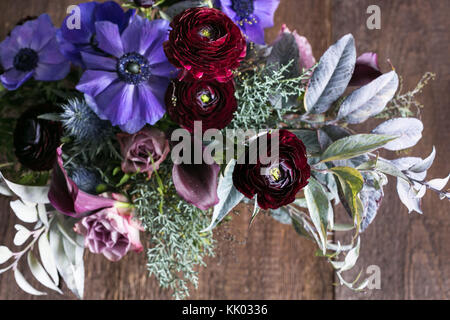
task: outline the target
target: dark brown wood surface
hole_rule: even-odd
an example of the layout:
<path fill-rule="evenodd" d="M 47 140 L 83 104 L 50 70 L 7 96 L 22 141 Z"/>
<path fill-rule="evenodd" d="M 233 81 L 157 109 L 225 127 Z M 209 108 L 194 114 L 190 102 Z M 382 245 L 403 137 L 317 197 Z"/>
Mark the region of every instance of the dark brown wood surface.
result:
<path fill-rule="evenodd" d="M 291 228 L 275 223 L 270 217 L 260 216 L 248 231 L 249 211 L 241 205 L 238 212 L 231 223 L 218 231 L 216 237 L 219 242 L 216 257 L 207 259 L 208 268 L 200 268 L 200 284 L 198 290 L 192 289 L 191 299 L 448 299 L 450 294 L 449 204 L 438 200 L 437 196 L 430 193 L 424 199 L 423 208 L 425 215 L 409 214 L 395 193 L 395 181 L 391 179 L 382 208 L 376 220 L 363 236 L 362 253 L 358 271 L 364 271 L 368 265 L 378 265 L 381 270 L 381 290 L 373 290 L 357 294 L 347 289 L 331 285 L 336 281 L 330 266 L 322 259 L 314 256 L 315 245 L 297 236 Z M 318 58 L 330 44 L 346 33 L 352 32 L 356 39 L 358 52 L 374 51 L 379 53 L 381 65 L 387 70 L 386 58 L 390 58 L 399 73 L 405 77 L 405 88 L 412 88 L 425 71 L 437 72 L 437 79 L 426 88 L 420 99 L 426 106 L 421 115 L 425 126 L 424 137 L 412 152 L 414 156 L 428 156 L 434 144 L 438 151 L 435 163 L 429 173 L 429 177 L 443 177 L 450 171 L 448 142 L 450 138 L 448 105 L 449 101 L 449 22 L 450 2 L 446 0 L 382 0 L 282 0 L 275 19 L 276 25 L 267 35 L 269 41 L 275 38 L 281 25 L 285 23 L 291 28 L 308 37 Z M 147 276 L 145 255 L 129 254 L 119 263 L 110 263 L 100 256 L 86 254 L 86 299 L 166 299 L 171 297 L 167 291 L 160 289 L 154 279 Z M 17 21 L 26 16 L 48 12 L 57 24 L 61 23 L 68 5 L 83 2 L 78 0 L 1 0 L 0 5 L 0 38 L 4 37 Z M 11 246 L 17 221 L 9 209 L 7 200 L 0 197 L 0 244 Z M 17 288 L 11 272 L 0 275 L 0 299 L 34 299 Z M 382 30 L 368 30 L 366 26 L 366 8 L 372 4 L 380 5 L 382 12 Z M 53 293 L 43 299 L 73 298 L 69 293 L 65 298 Z M 362 126 L 360 130 L 371 130 L 375 123 Z M 29 273 L 24 274 L 30 280 Z"/>

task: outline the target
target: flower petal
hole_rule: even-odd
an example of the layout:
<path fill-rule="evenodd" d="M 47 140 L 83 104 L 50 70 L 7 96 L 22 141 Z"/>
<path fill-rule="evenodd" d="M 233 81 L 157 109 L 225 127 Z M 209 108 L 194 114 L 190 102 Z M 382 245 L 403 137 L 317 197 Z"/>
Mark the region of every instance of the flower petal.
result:
<path fill-rule="evenodd" d="M 95 99 L 99 113 L 100 114 L 110 120 L 113 126 L 126 124 L 132 116 L 133 108 L 138 106 L 133 106 L 134 97 L 134 93 L 135 86 L 127 84 L 123 82 L 117 81 L 113 83 L 100 94 Z"/>
<path fill-rule="evenodd" d="M 34 71 L 26 72 L 22 72 L 18 70 L 14 69 L 10 69 L 0 76 L 0 80 L 5 88 L 8 90 L 15 90 L 17 89 L 24 83 L 32 77 L 34 73 Z"/>
<path fill-rule="evenodd" d="M 119 30 L 119 27 L 111 22 L 107 21 L 101 21 L 95 23 L 96 29 L 96 34 L 97 40 L 99 44 L 98 47 L 104 51 L 118 58 L 124 55 L 124 51 L 122 42 Z"/>
<path fill-rule="evenodd" d="M 77 90 L 93 97 L 95 97 L 105 90 L 113 82 L 118 79 L 116 72 L 99 71 L 93 70 L 88 70 L 84 72 L 84 73 L 80 80 L 80 81 L 76 87 Z"/>
<path fill-rule="evenodd" d="M 36 24 L 34 32 L 33 37 L 30 44 L 30 48 L 38 52 L 50 42 L 55 37 L 56 29 L 53 24 L 48 14 L 43 14 L 36 19 Z"/>
<path fill-rule="evenodd" d="M 111 58 L 98 55 L 92 54 L 85 52 L 81 52 L 82 58 L 83 61 L 87 69 L 96 70 L 105 70 L 115 72 L 116 70 L 117 61 L 116 60 Z"/>
<path fill-rule="evenodd" d="M 70 63 L 67 61 L 60 64 L 55 64 L 39 63 L 35 71 L 35 79 L 39 81 L 55 81 L 64 79 L 70 71 Z"/>
<path fill-rule="evenodd" d="M 349 84 L 351 86 L 361 86 L 365 85 L 369 83 L 377 78 L 382 75 L 378 63 L 378 58 L 376 53 L 368 52 L 363 54 L 357 58 L 354 72 L 351 80 Z"/>

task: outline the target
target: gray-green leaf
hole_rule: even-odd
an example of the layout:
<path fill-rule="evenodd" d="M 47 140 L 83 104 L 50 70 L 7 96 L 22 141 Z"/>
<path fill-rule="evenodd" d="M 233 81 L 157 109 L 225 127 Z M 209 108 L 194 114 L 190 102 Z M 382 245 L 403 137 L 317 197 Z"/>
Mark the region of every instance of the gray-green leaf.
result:
<path fill-rule="evenodd" d="M 352 92 L 344 101 L 340 107 L 338 114 L 337 119 L 346 121 L 351 124 L 361 123 L 383 111 L 387 104 L 394 96 L 398 88 L 399 80 L 398 76 L 394 70 L 379 77 L 368 84 Z"/>
<path fill-rule="evenodd" d="M 321 58 L 319 63 L 313 74 L 305 95 L 305 107 L 308 113 L 318 114 L 326 112 L 330 107 L 345 91 L 352 77 L 356 60 L 356 50 L 353 35 L 347 34 L 328 49 Z"/>
<path fill-rule="evenodd" d="M 397 136 L 397 138 L 390 142 L 386 144 L 383 148 L 393 151 L 403 150 L 415 146 L 422 136 L 423 126 L 421 121 L 415 118 L 396 118 L 384 122 L 375 128 L 372 132 L 378 134 Z"/>

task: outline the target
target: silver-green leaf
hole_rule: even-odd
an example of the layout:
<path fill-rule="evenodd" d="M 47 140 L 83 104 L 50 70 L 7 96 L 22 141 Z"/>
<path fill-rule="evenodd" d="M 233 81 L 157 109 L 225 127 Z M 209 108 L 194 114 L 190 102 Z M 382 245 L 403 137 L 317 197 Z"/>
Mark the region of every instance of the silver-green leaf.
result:
<path fill-rule="evenodd" d="M 415 146 L 422 136 L 423 126 L 421 121 L 415 118 L 396 118 L 384 122 L 375 128 L 371 133 L 387 135 L 396 136 L 398 137 L 396 139 L 386 144 L 383 148 L 388 150 L 395 151 L 406 149 Z"/>

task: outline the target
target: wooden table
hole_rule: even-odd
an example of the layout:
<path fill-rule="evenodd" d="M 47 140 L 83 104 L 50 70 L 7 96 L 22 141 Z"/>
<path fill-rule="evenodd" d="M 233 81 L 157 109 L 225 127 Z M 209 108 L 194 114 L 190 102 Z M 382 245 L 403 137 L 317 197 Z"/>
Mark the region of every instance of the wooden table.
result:
<path fill-rule="evenodd" d="M 230 225 L 219 231 L 217 237 L 220 241 L 216 257 L 207 260 L 208 268 L 201 269 L 199 290 L 192 290 L 192 299 L 448 299 L 450 295 L 450 233 L 449 204 L 438 200 L 437 196 L 430 193 L 423 200 L 424 215 L 408 214 L 395 192 L 395 181 L 391 178 L 384 202 L 376 220 L 362 237 L 362 254 L 357 272 L 372 264 L 381 267 L 381 290 L 370 290 L 365 293 L 356 293 L 344 288 L 331 285 L 336 281 L 332 269 L 324 259 L 314 257 L 315 245 L 299 236 L 289 227 L 276 223 L 269 217 L 260 217 L 248 231 L 249 211 L 241 206 L 238 214 Z M 411 155 L 425 157 L 430 153 L 434 144 L 438 151 L 435 162 L 428 177 L 442 177 L 449 173 L 450 142 L 449 91 L 450 69 L 448 64 L 449 50 L 449 25 L 450 0 L 282 0 L 276 15 L 276 26 L 267 33 L 268 41 L 274 39 L 283 23 L 309 38 L 318 59 L 326 48 L 348 32 L 355 36 L 358 53 L 369 51 L 377 52 L 384 70 L 388 70 L 386 59 L 390 58 L 399 74 L 405 77 L 405 88 L 412 88 L 426 70 L 437 73 L 437 79 L 425 89 L 420 99 L 426 107 L 421 114 L 425 127 L 424 136 Z M 101 256 L 86 254 L 86 299 L 170 299 L 170 293 L 159 288 L 155 280 L 147 277 L 145 255 L 129 254 L 119 263 L 110 263 Z M 1 0 L 0 5 L 0 35 L 2 39 L 18 20 L 26 16 L 48 12 L 57 24 L 61 23 L 68 5 L 83 2 L 78 0 Z M 9 209 L 7 200 L 0 197 L 0 243 L 11 247 L 16 219 Z M 34 299 L 18 289 L 10 272 L 0 276 L 0 299 Z M 368 30 L 366 23 L 368 5 L 380 5 L 382 16 L 381 30 Z M 366 132 L 375 126 L 374 121 L 357 128 Z M 59 299 L 73 297 L 51 294 L 43 298 Z"/>

